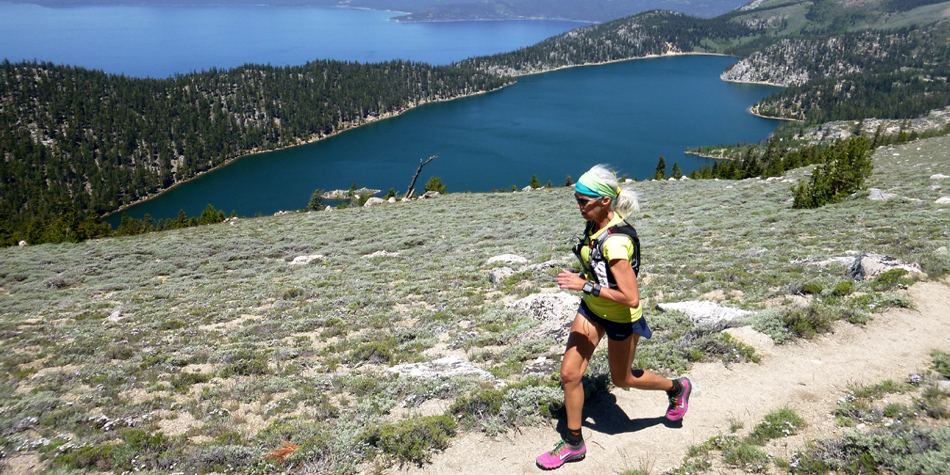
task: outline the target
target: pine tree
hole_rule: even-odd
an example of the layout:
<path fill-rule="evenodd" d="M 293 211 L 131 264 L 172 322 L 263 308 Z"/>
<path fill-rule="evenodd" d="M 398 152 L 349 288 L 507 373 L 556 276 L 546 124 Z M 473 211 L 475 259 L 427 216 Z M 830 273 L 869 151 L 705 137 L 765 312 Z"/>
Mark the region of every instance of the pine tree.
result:
<path fill-rule="evenodd" d="M 666 180 L 666 167 L 665 158 L 661 156 L 656 166 L 656 172 L 653 179 L 662 180 Z"/>

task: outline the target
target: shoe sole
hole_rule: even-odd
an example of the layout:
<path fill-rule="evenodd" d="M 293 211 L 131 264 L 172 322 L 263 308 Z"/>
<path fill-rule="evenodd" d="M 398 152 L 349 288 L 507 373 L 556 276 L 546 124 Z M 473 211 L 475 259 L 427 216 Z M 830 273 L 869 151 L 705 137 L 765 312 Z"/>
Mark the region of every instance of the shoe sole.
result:
<path fill-rule="evenodd" d="M 562 464 L 554 467 L 545 467 L 539 463 L 536 462 L 536 465 L 543 470 L 554 470 L 562 466 L 567 463 L 580 461 L 586 458 L 586 454 L 582 454 L 579 456 L 573 456 L 569 457 L 565 460 L 564 460 Z"/>

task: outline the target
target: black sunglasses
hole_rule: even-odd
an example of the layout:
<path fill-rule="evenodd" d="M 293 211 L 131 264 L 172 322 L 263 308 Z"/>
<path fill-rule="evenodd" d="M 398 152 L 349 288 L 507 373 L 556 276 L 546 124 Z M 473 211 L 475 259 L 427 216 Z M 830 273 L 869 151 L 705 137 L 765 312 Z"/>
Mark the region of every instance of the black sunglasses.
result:
<path fill-rule="evenodd" d="M 585 205 L 591 201 L 597 200 L 600 198 L 594 197 L 580 197 L 575 195 L 576 204 Z"/>

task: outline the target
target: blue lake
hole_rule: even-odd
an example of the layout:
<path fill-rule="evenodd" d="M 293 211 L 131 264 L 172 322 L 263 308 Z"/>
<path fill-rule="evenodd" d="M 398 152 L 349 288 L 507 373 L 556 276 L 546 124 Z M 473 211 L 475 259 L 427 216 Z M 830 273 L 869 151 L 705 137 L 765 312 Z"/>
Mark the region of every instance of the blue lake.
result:
<path fill-rule="evenodd" d="M 632 61 L 563 70 L 520 78 L 517 84 L 492 93 L 418 107 L 398 117 L 363 126 L 313 144 L 243 158 L 125 211 L 132 217 L 170 218 L 182 211 L 197 216 L 206 205 L 247 216 L 305 207 L 314 189 L 348 189 L 352 183 L 371 188 L 404 192 L 421 159 L 438 154 L 439 158 L 425 167 L 416 188 L 421 190 L 429 176 L 439 176 L 450 192 L 481 191 L 527 185 L 532 176 L 561 185 L 568 174 L 575 178 L 594 163 L 606 163 L 633 178 L 650 178 L 660 155 L 688 172 L 712 161 L 682 153 L 689 146 L 764 140 L 778 123 L 749 115 L 747 107 L 779 89 L 770 86 L 723 83 L 717 75 L 735 59 L 715 56 L 684 56 Z M 291 65 L 324 58 L 368 62 L 401 59 L 444 65 L 473 56 L 515 50 L 582 25 L 571 21 L 469 22 L 402 24 L 389 21 L 394 13 L 343 9 L 245 7 L 82 7 L 55 9 L 0 2 L 0 56 L 15 61 L 23 59 L 69 64 L 139 77 L 161 77 L 198 70 L 232 67 L 248 63 Z M 120 216 L 107 219 L 115 225 Z"/>
<path fill-rule="evenodd" d="M 348 189 L 353 182 L 374 189 L 405 191 L 421 159 L 440 155 L 425 167 L 416 188 L 421 190 L 429 176 L 438 176 L 450 192 L 481 191 L 526 186 L 534 174 L 544 183 L 562 184 L 568 174 L 575 178 L 595 163 L 606 163 L 632 178 L 652 178 L 659 156 L 664 156 L 670 169 L 675 161 L 686 173 L 712 161 L 683 153 L 686 147 L 766 139 L 778 122 L 749 115 L 746 108 L 779 88 L 767 86 L 725 83 L 717 75 L 735 59 L 721 56 L 683 56 L 631 61 L 569 69 L 520 78 L 517 84 L 496 92 L 419 107 L 395 118 L 369 124 L 309 145 L 248 156 L 126 210 L 130 216 L 141 218 L 147 213 L 156 218 L 175 217 L 180 209 L 195 216 L 208 204 L 225 211 L 247 216 L 305 207 L 314 189 Z"/>

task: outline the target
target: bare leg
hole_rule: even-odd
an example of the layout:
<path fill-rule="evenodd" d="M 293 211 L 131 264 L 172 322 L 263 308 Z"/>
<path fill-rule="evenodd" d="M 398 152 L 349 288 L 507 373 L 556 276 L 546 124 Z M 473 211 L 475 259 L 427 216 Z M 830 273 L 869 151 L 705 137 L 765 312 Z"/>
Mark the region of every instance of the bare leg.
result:
<path fill-rule="evenodd" d="M 567 428 L 576 430 L 581 428 L 583 418 L 582 413 L 584 401 L 584 392 L 581 382 L 582 377 L 597 345 L 604 334 L 605 330 L 598 325 L 592 323 L 581 315 L 577 313 L 571 328 L 564 356 L 562 362 L 561 375 L 565 396 L 565 408 L 567 415 Z"/>
<path fill-rule="evenodd" d="M 618 387 L 648 390 L 656 390 L 669 391 L 674 387 L 672 381 L 649 371 L 640 370 L 630 371 L 634 360 L 637 346 L 640 336 L 635 333 L 623 341 L 608 340 L 608 354 L 610 370 L 613 383 Z"/>

